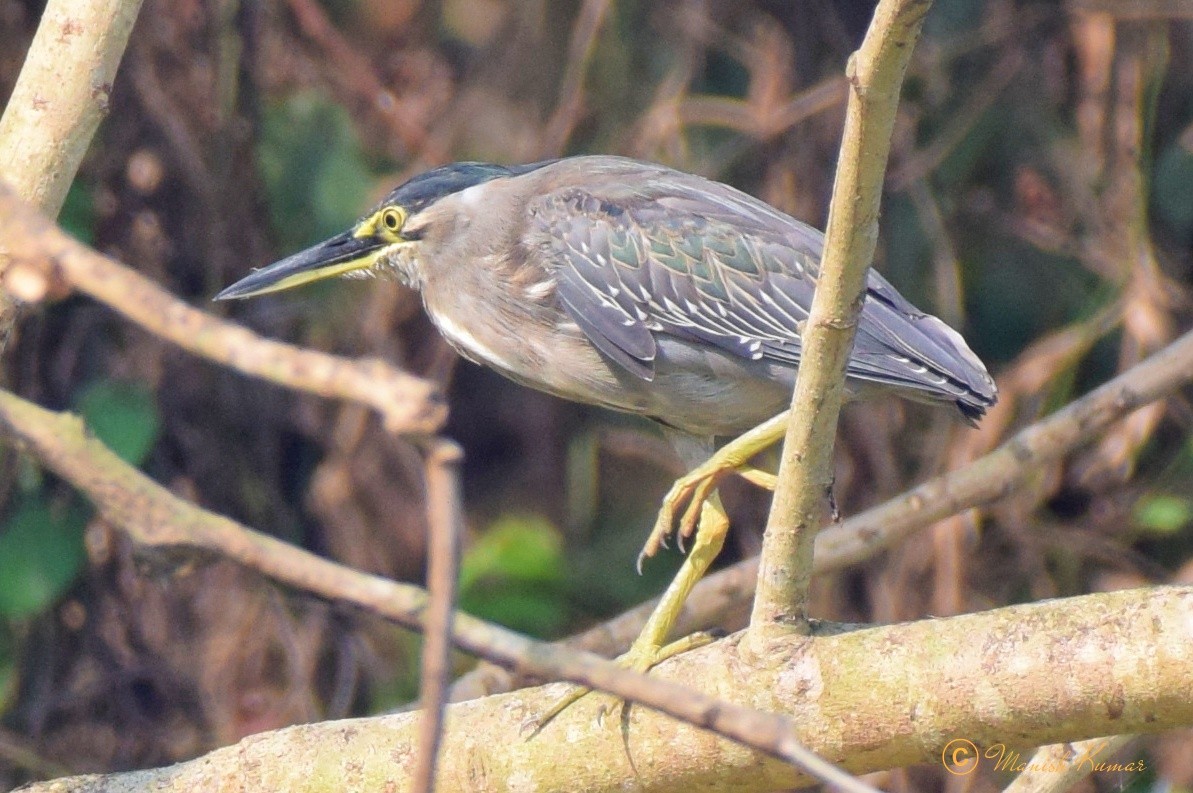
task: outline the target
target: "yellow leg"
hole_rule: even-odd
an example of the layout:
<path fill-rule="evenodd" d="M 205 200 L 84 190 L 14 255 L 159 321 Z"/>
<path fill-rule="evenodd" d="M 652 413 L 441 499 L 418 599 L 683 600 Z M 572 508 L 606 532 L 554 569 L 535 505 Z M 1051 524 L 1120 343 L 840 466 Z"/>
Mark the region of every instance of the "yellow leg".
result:
<path fill-rule="evenodd" d="M 664 546 L 676 523 L 676 516 L 680 508 L 686 505 L 675 531 L 681 542 L 692 534 L 698 520 L 703 520 L 703 507 L 722 477 L 733 472 L 741 473 L 748 481 L 773 490 L 774 477 L 748 465 L 750 459 L 779 441 L 785 435 L 789 409 L 726 444 L 705 461 L 677 480 L 665 498 L 658 517 L 638 560 L 639 570 L 644 559 L 651 556 Z"/>
<path fill-rule="evenodd" d="M 670 584 L 625 657 L 636 656 L 648 656 L 652 652 L 656 653 L 662 648 L 672 629 L 692 588 L 705 574 L 723 547 L 729 525 L 728 518 L 717 494 L 715 492 L 701 504 L 701 514 L 693 545 L 683 564 Z M 664 658 L 657 658 L 647 666 L 652 666 Z"/>
<path fill-rule="evenodd" d="M 777 475 L 768 471 L 750 466 L 744 466 L 737 470 L 738 475 L 747 481 L 757 486 L 771 491 L 775 490 L 777 483 Z"/>
<path fill-rule="evenodd" d="M 616 660 L 621 666 L 644 673 L 663 660 L 706 643 L 712 638 L 705 634 L 698 634 L 665 644 L 681 612 L 684 603 L 693 586 L 703 577 L 723 547 L 729 524 L 728 519 L 717 495 L 713 493 L 702 505 L 701 514 L 693 545 L 683 564 L 662 596 L 638 637 L 627 652 Z M 581 687 L 569 692 L 559 700 L 539 719 L 535 733 L 565 709 L 586 695 L 591 690 Z"/>

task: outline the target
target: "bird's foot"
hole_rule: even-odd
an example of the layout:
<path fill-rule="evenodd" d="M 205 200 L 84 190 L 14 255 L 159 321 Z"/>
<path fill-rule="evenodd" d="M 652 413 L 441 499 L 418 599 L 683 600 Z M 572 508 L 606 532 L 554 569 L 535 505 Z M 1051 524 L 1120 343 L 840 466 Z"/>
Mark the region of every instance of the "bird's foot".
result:
<path fill-rule="evenodd" d="M 641 574 L 644 560 L 654 555 L 660 547 L 666 547 L 668 538 L 674 529 L 679 549 L 683 550 L 685 541 L 695 530 L 700 518 L 702 506 L 715 489 L 720 479 L 734 470 L 736 466 L 721 462 L 715 454 L 710 460 L 694 469 L 676 481 L 663 499 L 662 506 L 645 544 L 637 559 L 637 571 Z M 676 516 L 681 507 L 683 511 L 677 527 Z"/>
<path fill-rule="evenodd" d="M 661 662 L 680 654 L 709 644 L 716 638 L 712 633 L 698 632 L 661 646 L 641 635 L 627 652 L 613 661 L 620 667 L 644 674 Z M 592 689 L 577 685 L 555 701 L 542 716 L 529 724 L 531 736 L 535 735 L 564 711 L 590 694 L 594 693 Z M 613 695 L 597 694 L 602 700 L 596 711 L 595 718 L 598 725 L 603 726 L 610 715 L 624 711 L 627 701 Z"/>
<path fill-rule="evenodd" d="M 678 620 L 685 601 L 692 588 L 706 572 L 721 550 L 730 524 L 717 496 L 714 492 L 701 506 L 701 515 L 691 551 L 686 558 L 645 623 L 640 634 L 626 653 L 615 661 L 623 667 L 644 673 L 660 662 L 675 655 L 708 643 L 712 638 L 711 634 L 697 633 L 670 643 L 666 642 Z M 589 689 L 580 687 L 570 691 L 553 704 L 533 727 L 532 735 L 567 708 L 589 693 Z M 597 715 L 603 718 L 609 711 L 607 706 L 601 708 Z"/>
<path fill-rule="evenodd" d="M 638 558 L 637 566 L 640 573 L 645 559 L 654 555 L 659 548 L 667 546 L 667 539 L 674 529 L 680 550 L 698 526 L 704 504 L 724 477 L 731 474 L 737 474 L 754 484 L 771 490 L 775 488 L 776 476 L 748 464 L 753 457 L 779 440 L 785 431 L 789 411 L 785 411 L 723 446 L 705 461 L 677 480 L 664 498 L 658 517 Z"/>

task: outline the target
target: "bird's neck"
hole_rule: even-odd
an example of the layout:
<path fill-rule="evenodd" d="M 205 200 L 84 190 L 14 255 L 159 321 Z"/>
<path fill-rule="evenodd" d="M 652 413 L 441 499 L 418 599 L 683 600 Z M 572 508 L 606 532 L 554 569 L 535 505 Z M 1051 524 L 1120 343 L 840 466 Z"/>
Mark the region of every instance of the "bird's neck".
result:
<path fill-rule="evenodd" d="M 422 292 L 425 288 L 426 284 L 422 269 L 412 251 L 403 246 L 401 247 L 385 261 L 385 266 L 391 276 L 404 286 Z"/>

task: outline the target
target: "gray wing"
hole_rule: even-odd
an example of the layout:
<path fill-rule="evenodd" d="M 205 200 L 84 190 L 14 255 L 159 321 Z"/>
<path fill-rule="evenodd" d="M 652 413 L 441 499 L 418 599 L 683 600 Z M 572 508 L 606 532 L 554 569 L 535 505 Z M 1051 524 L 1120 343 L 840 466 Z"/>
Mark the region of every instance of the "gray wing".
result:
<path fill-rule="evenodd" d="M 743 358 L 797 366 L 802 353 L 801 328 L 811 304 L 823 242 L 822 233 L 729 186 L 662 169 L 637 187 L 628 181 L 590 190 L 564 189 L 535 200 L 529 213 L 534 238 L 556 271 L 558 299 L 571 318 L 606 356 L 644 380 L 653 378 L 658 333 L 706 343 Z M 994 386 L 981 363 L 953 330 L 937 319 L 917 310 L 878 274 L 871 272 L 849 376 L 921 392 L 927 397 L 955 401 L 968 418 L 979 416 L 995 400 Z"/>

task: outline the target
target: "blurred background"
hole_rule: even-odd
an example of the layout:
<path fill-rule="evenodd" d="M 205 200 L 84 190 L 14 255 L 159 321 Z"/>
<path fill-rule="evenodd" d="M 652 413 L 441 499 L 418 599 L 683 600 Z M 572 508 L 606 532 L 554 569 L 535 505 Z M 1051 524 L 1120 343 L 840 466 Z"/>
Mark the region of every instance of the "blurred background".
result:
<path fill-rule="evenodd" d="M 452 410 L 446 432 L 464 446 L 468 535 L 462 573 L 462 607 L 537 637 L 562 638 L 656 594 L 680 561 L 665 551 L 638 577 L 632 567 L 662 495 L 681 467 L 650 425 L 528 391 L 456 358 L 426 320 L 415 293 L 380 281 L 330 283 L 243 303 L 211 305 L 209 297 L 250 270 L 342 229 L 395 184 L 429 166 L 464 159 L 511 163 L 595 151 L 654 160 L 731 183 L 823 228 L 846 98 L 843 70 L 874 9 L 861 0 L 146 0 L 112 94 L 111 107 L 60 216 L 67 230 L 193 303 L 269 336 L 345 355 L 376 355 L 446 386 Z M 933 409 L 891 401 L 847 407 L 839 443 L 836 500 L 848 515 L 967 460 L 1153 352 L 1188 327 L 1193 237 L 1193 4 L 1176 0 L 952 0 L 934 6 L 905 83 L 884 202 L 878 266 L 908 298 L 959 328 L 998 377 L 1003 400 L 976 432 Z M 0 448 L 0 790 L 35 777 L 166 764 L 283 724 L 379 712 L 416 694 L 418 638 L 377 620 L 279 588 L 231 564 L 199 558 L 182 567 L 141 557 L 72 490 L 11 448 Z M 70 297 L 26 316 L 4 360 L 5 385 L 47 407 L 79 411 L 108 445 L 179 495 L 328 557 L 401 580 L 421 581 L 426 547 L 421 459 L 411 443 L 386 435 L 366 409 L 292 393 L 188 356 L 86 298 Z M 1114 588 L 1193 578 L 1193 450 L 1185 395 L 1145 409 L 1006 500 L 943 522 L 863 565 L 816 581 L 814 615 L 827 619 L 888 622 Z M 1132 746 L 1148 773 L 1091 780 L 1089 788 L 1193 789 L 1193 734 L 1173 734 Z M 8 97 L 43 7 L 37 0 L 0 0 L 0 98 Z M 767 500 L 747 484 L 725 486 L 735 525 L 722 565 L 756 553 Z M 958 780 L 926 766 L 879 778 L 890 790 L 942 789 Z M 967 777 L 976 789 L 996 789 L 1004 778 Z"/>

